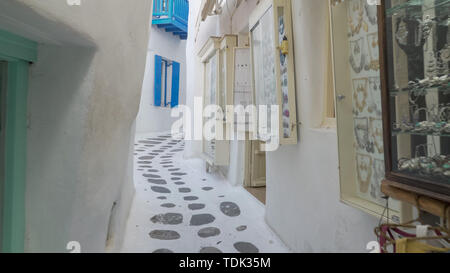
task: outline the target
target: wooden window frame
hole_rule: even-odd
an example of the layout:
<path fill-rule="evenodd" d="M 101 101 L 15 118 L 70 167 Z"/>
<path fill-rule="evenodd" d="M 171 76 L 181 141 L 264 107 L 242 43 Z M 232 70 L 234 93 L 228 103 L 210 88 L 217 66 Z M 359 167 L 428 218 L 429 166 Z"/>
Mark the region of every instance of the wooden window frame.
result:
<path fill-rule="evenodd" d="M 298 142 L 298 134 L 299 124 L 297 120 L 297 102 L 296 93 L 294 47 L 294 42 L 292 18 L 292 0 L 262 0 L 258 5 L 250 16 L 249 21 L 251 56 L 252 67 L 255 68 L 255 60 L 252 33 L 268 10 L 273 9 L 273 26 L 274 36 L 275 66 L 276 90 L 277 103 L 279 107 L 279 141 L 281 145 L 296 145 Z M 288 78 L 288 91 L 289 123 L 290 137 L 284 137 L 283 126 L 283 101 L 281 77 L 281 67 L 280 56 L 282 46 L 278 40 L 279 34 L 278 8 L 284 8 L 284 19 L 285 35 L 288 41 L 288 54 L 286 54 L 288 71 L 287 80 Z M 257 103 L 256 96 L 257 91 L 255 83 L 254 68 L 253 70 L 253 84 L 254 102 Z"/>
<path fill-rule="evenodd" d="M 237 35 L 226 35 L 222 37 L 210 37 L 198 54 L 203 71 L 202 80 L 203 108 L 210 103 L 205 101 L 207 89 L 207 63 L 216 55 L 216 84 L 215 105 L 221 105 L 220 97 L 226 98 L 223 104 L 225 107 L 233 101 L 233 86 L 232 82 L 233 62 L 233 53 L 234 49 L 237 45 Z M 228 166 L 230 161 L 230 144 L 228 138 L 232 132 L 229 129 L 228 123 L 226 109 L 223 109 L 224 120 L 216 120 L 216 128 L 222 127 L 224 139 L 215 141 L 215 151 L 214 156 L 209 155 L 205 150 L 205 138 L 202 142 L 202 157 L 210 166 Z M 225 65 L 224 70 L 225 79 L 223 79 L 220 72 L 222 65 Z M 220 56 L 221 52 L 226 55 L 222 59 L 226 61 L 226 64 L 222 64 Z M 224 90 L 221 90 L 221 81 L 224 85 Z M 221 94 L 221 92 L 225 92 L 225 94 Z"/>
<path fill-rule="evenodd" d="M 323 128 L 336 128 L 337 124 L 336 115 L 336 94 L 335 90 L 334 63 L 333 48 L 331 28 L 332 29 L 331 15 L 328 16 L 327 33 L 327 47 L 326 52 L 327 56 L 326 61 L 326 78 L 324 86 L 324 102 L 323 107 L 324 109 L 323 114 L 323 118 L 321 126 Z M 327 3 L 330 5 L 330 2 Z"/>
<path fill-rule="evenodd" d="M 363 197 L 358 194 L 357 177 L 356 179 L 357 171 L 354 165 L 356 160 L 355 158 L 357 151 L 353 149 L 354 142 L 348 143 L 348 136 L 346 132 L 354 130 L 354 118 L 353 114 L 351 121 L 348 121 L 349 117 L 342 118 L 341 114 L 348 114 L 347 107 L 351 108 L 352 100 L 348 97 L 340 100 L 338 96 L 342 95 L 340 90 L 351 90 L 352 87 L 348 86 L 346 82 L 336 80 L 345 77 L 350 79 L 350 67 L 347 73 L 341 72 L 345 70 L 338 70 L 342 74 L 337 74 L 337 66 L 349 65 L 348 61 L 347 52 L 336 57 L 336 49 L 343 49 L 348 50 L 348 41 L 339 40 L 338 38 L 347 39 L 342 36 L 344 32 L 342 25 L 332 19 L 335 14 L 331 4 L 329 7 L 329 13 L 331 25 L 330 34 L 332 38 L 333 68 L 334 87 L 336 90 L 336 119 L 337 125 L 336 129 L 338 138 L 339 160 L 340 201 L 345 204 L 358 209 L 366 213 L 382 219 L 385 221 L 400 223 L 412 220 L 413 214 L 412 205 L 400 201 L 396 207 L 392 207 L 392 201 L 389 202 L 390 206 L 386 209 L 386 204 L 381 204 Z M 342 17 L 342 22 L 347 22 L 347 15 Z M 348 3 L 345 2 L 338 5 L 345 5 Z M 341 6 L 342 9 L 347 7 Z M 347 28 L 344 33 L 347 33 Z"/>

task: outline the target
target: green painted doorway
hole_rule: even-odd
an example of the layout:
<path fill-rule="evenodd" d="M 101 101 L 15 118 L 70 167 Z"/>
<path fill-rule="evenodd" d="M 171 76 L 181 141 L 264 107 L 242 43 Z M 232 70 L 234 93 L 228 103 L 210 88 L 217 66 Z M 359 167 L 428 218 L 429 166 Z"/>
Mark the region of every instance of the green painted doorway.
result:
<path fill-rule="evenodd" d="M 1 247 L 0 252 L 15 253 L 24 251 L 25 223 L 25 195 L 27 143 L 27 112 L 28 74 L 30 63 L 36 61 L 37 55 L 37 43 L 0 29 L 0 110 L 1 116 L 0 149 L 0 218 L 0 237 Z"/>
<path fill-rule="evenodd" d="M 0 215 L 0 245 L 2 245 L 3 215 L 3 203 L 4 203 L 3 199 L 4 194 L 5 164 L 5 138 L 6 138 L 4 125 L 5 127 L 6 110 L 5 112 L 6 107 L 5 98 L 6 100 L 7 77 L 7 62 L 3 61 L 0 61 L 0 156 Z"/>

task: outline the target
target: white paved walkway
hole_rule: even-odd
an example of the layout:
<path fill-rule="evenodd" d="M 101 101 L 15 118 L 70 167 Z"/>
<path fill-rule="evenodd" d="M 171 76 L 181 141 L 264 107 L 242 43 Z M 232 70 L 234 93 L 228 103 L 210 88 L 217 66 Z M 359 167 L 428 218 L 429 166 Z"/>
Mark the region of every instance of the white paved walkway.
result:
<path fill-rule="evenodd" d="M 258 252 L 271 253 L 289 251 L 269 228 L 264 221 L 264 206 L 241 187 L 233 187 L 217 174 L 209 174 L 205 172 L 204 162 L 200 160 L 183 160 L 184 143 L 180 141 L 174 141 L 168 136 L 163 134 L 138 136 L 135 145 L 136 152 L 135 159 L 135 176 L 136 194 L 128 222 L 123 248 L 123 252 L 140 252 L 213 253 L 217 252 L 232 253 L 240 252 L 247 253 Z"/>

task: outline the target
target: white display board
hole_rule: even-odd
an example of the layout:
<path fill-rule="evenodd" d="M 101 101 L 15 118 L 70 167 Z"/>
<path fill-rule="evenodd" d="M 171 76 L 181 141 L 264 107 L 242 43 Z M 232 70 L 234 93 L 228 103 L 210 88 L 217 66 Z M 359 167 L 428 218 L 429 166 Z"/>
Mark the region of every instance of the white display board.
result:
<path fill-rule="evenodd" d="M 250 48 L 235 48 L 234 61 L 234 105 L 236 106 L 241 105 L 245 107 L 253 103 L 252 85 L 251 64 L 251 55 Z"/>
<path fill-rule="evenodd" d="M 235 48 L 234 53 L 234 107 L 241 106 L 245 108 L 248 106 L 253 104 L 253 94 L 251 62 L 251 51 L 249 47 L 243 48 Z M 240 131 L 244 132 L 249 131 L 250 115 L 248 112 L 246 112 L 245 121 L 240 120 L 235 112 L 234 124 L 236 131 Z"/>

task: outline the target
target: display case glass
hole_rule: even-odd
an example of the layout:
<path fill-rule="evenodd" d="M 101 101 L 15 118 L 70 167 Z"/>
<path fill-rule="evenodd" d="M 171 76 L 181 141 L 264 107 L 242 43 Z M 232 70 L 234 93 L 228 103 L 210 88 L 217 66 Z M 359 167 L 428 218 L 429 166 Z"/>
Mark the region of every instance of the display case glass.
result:
<path fill-rule="evenodd" d="M 446 201 L 450 201 L 450 105 L 449 64 L 450 60 L 449 33 L 449 22 L 450 0 L 387 0 L 382 2 L 380 9 L 383 46 L 381 62 L 384 115 L 385 139 L 386 145 L 385 150 L 387 171 L 386 175 L 387 181 L 397 183 L 396 185 L 418 193 Z"/>
<path fill-rule="evenodd" d="M 260 112 L 258 112 L 257 122 L 260 127 L 259 132 L 255 135 L 259 140 L 266 141 L 272 141 L 274 131 L 278 134 L 280 144 L 297 144 L 297 129 L 298 129 L 296 109 L 295 75 L 294 66 L 291 4 L 291 0 L 265 0 L 260 2 L 255 10 L 250 17 L 251 57 L 252 62 L 254 97 L 254 102 L 257 107 L 265 106 L 268 108 L 267 115 L 267 126 L 262 126 Z M 278 106 L 278 128 L 274 128 L 273 120 L 271 118 L 272 105 Z"/>

